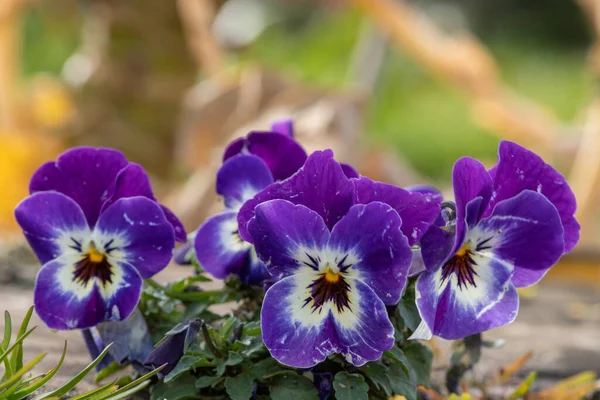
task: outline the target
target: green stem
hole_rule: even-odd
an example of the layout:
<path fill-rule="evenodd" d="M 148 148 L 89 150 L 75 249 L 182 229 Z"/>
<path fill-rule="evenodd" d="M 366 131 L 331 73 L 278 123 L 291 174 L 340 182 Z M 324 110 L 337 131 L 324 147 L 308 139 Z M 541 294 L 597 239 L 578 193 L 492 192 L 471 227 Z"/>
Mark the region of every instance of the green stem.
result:
<path fill-rule="evenodd" d="M 146 279 L 146 283 L 150 286 L 165 293 L 169 297 L 180 300 L 185 301 L 206 301 L 211 300 L 216 297 L 223 295 L 223 291 L 211 291 L 189 292 L 182 292 L 174 291 L 167 287 L 162 285 L 150 278 Z"/>
<path fill-rule="evenodd" d="M 201 328 L 207 346 L 212 353 L 218 358 L 223 358 L 223 356 L 217 348 L 214 343 L 210 335 L 210 333 L 206 324 L 203 320 L 202 323 Z"/>

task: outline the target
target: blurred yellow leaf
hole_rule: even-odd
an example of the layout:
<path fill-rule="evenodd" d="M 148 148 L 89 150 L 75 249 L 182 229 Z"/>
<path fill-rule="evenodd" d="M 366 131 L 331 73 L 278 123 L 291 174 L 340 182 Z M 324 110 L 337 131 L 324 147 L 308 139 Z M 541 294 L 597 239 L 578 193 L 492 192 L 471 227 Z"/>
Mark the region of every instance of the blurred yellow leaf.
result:
<path fill-rule="evenodd" d="M 520 398 L 526 395 L 530 391 L 531 387 L 537 376 L 537 374 L 535 371 L 530 373 L 524 381 L 517 387 L 513 393 L 509 398 L 511 400 Z"/>
<path fill-rule="evenodd" d="M 75 110 L 73 102 L 68 92 L 61 82 L 48 76 L 39 76 L 32 80 L 30 92 L 30 102 L 29 106 L 32 113 L 33 119 L 39 127 L 49 129 L 61 127 L 71 120 Z"/>
<path fill-rule="evenodd" d="M 449 395 L 448 400 L 472 400 L 472 399 L 471 395 L 467 393 L 463 393 L 462 395 L 450 394 L 450 397 Z"/>
<path fill-rule="evenodd" d="M 572 400 L 581 399 L 596 389 L 596 374 L 591 371 L 586 371 L 562 380 L 552 387 L 535 394 L 530 398 L 538 400 Z"/>

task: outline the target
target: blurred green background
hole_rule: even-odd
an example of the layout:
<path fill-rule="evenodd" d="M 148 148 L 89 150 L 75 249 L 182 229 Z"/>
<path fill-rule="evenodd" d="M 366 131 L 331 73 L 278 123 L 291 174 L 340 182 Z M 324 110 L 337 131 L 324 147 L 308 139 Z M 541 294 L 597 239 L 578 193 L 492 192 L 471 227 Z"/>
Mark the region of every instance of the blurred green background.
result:
<path fill-rule="evenodd" d="M 591 35 L 581 12 L 574 2 L 554 0 L 490 1 L 421 1 L 412 3 L 431 13 L 442 26 L 447 21 L 478 34 L 499 63 L 503 79 L 519 93 L 547 106 L 563 120 L 577 118 L 576 114 L 590 99 L 593 78 L 586 67 L 586 56 L 591 40 Z M 394 47 L 389 45 L 381 72 L 368 105 L 366 120 L 369 141 L 391 146 L 410 161 L 415 168 L 435 180 L 447 180 L 454 160 L 463 155 L 493 159 L 498 138 L 473 124 L 467 101 L 463 96 L 432 77 Z M 352 87 L 348 72 L 352 53 L 365 18 L 342 2 L 283 2 L 269 1 L 260 6 L 270 20 L 255 40 L 231 52 L 228 62 L 246 64 L 260 63 L 311 85 L 339 89 Z M 23 38 L 23 73 L 28 75 L 42 71 L 58 74 L 67 58 L 72 54 L 80 42 L 81 12 L 86 3 L 60 5 L 39 4 L 26 9 L 22 22 Z"/>

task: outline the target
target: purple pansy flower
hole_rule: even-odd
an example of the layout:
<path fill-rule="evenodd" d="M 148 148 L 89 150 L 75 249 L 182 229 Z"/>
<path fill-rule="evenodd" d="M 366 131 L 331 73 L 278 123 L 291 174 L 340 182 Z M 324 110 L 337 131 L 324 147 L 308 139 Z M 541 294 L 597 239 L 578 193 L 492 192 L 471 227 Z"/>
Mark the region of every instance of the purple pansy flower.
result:
<path fill-rule="evenodd" d="M 120 153 L 111 150 L 83 148 L 70 151 L 61 156 L 56 164 L 41 166 L 31 184 L 33 191 L 40 190 L 25 199 L 16 207 L 15 216 L 32 248 L 43 265 L 37 276 L 34 295 L 34 306 L 43 321 L 51 328 L 60 330 L 92 327 L 103 321 L 116 321 L 126 319 L 137 306 L 142 286 L 142 280 L 152 276 L 168 264 L 172 256 L 175 240 L 174 228 L 157 202 L 147 197 L 120 197 L 130 189 L 118 181 L 120 177 L 128 176 L 139 167 L 130 165 L 119 168 Z M 111 191 L 108 176 L 118 176 Z"/>
<path fill-rule="evenodd" d="M 516 288 L 535 284 L 553 266 L 564 252 L 571 250 L 578 240 L 579 226 L 574 217 L 576 206 L 575 198 L 564 177 L 534 153 L 514 143 L 504 141 L 500 144 L 498 164 L 489 171 L 477 160 L 465 157 L 456 162 L 453 172 L 453 182 L 456 204 L 456 221 L 439 220 L 421 240 L 423 261 L 426 269 L 418 279 L 416 290 L 417 305 L 423 321 L 413 338 L 429 338 L 433 334 L 446 339 L 457 339 L 510 323 L 517 315 L 519 300 Z"/>
<path fill-rule="evenodd" d="M 242 204 L 273 182 L 273 177 L 266 163 L 257 156 L 240 154 L 226 160 L 217 173 L 216 189 L 218 194 L 224 197 L 225 211 L 209 218 L 200 226 L 195 235 L 194 244 L 196 257 L 201 266 L 213 276 L 219 279 L 224 279 L 231 274 L 236 274 L 247 283 L 258 285 L 269 275 L 264 266 L 263 262 L 258 259 L 252 245 L 244 241 L 239 237 L 237 223 L 237 213 Z"/>
<path fill-rule="evenodd" d="M 35 172 L 30 182 L 29 190 L 31 194 L 39 192 L 56 191 L 69 197 L 81 207 L 90 226 L 94 226 L 101 212 L 119 199 L 137 196 L 143 196 L 155 202 L 160 206 L 166 217 L 173 227 L 177 240 L 182 242 L 186 240 L 186 233 L 182 224 L 174 214 L 166 207 L 158 203 L 153 193 L 148 176 L 140 165 L 128 161 L 122 153 L 114 149 L 85 147 L 78 147 L 66 151 L 55 161 L 51 161 L 44 164 Z"/>
<path fill-rule="evenodd" d="M 144 363 L 145 366 L 152 368 L 157 368 L 167 363 L 167 366 L 160 371 L 159 376 L 164 376 L 174 369 L 177 364 L 193 342 L 201 328 L 202 322 L 198 319 L 193 319 L 179 324 L 166 333 L 164 339 L 148 355 Z"/>
<path fill-rule="evenodd" d="M 243 206 L 238 218 L 241 233 L 244 221 L 249 220 L 245 231 L 271 275 L 280 280 L 268 289 L 264 300 L 261 317 L 263 340 L 273 357 L 283 364 L 304 368 L 312 367 L 333 353 L 340 353 L 357 366 L 378 358 L 394 344 L 393 330 L 385 306 L 397 304 L 405 285 L 411 258 L 410 242 L 418 240 L 429 224 L 437 215 L 439 207 L 430 197 L 410 193 L 402 189 L 361 178 L 349 180 L 330 150 L 313 153 L 299 171 L 287 180 L 270 185 Z M 411 225 L 403 225 L 404 215 Z M 412 237 L 410 241 L 404 231 Z"/>

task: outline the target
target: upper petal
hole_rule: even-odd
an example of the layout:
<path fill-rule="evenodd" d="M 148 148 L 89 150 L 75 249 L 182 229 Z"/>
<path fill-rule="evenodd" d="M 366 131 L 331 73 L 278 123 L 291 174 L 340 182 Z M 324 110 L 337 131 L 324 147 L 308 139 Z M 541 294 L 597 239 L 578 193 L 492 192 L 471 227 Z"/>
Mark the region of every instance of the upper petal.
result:
<path fill-rule="evenodd" d="M 269 186 L 243 205 L 238 215 L 240 234 L 245 240 L 253 242 L 247 231 L 247 224 L 254 215 L 254 210 L 257 205 L 268 200 L 279 199 L 287 200 L 295 204 L 300 204 L 305 206 L 319 214 L 330 229 L 345 215 L 354 202 L 354 187 L 352 183 L 345 175 L 339 163 L 335 161 L 331 150 L 317 151 L 311 154 L 304 165 L 295 175 L 281 182 L 277 182 Z"/>
<path fill-rule="evenodd" d="M 273 182 L 273 177 L 268 167 L 262 159 L 253 155 L 237 155 L 224 162 L 217 173 L 216 184 L 216 189 L 217 193 L 224 197 L 225 206 L 230 209 L 238 210 L 244 202 L 250 199 Z"/>
<path fill-rule="evenodd" d="M 354 273 L 373 290 L 386 305 L 393 305 L 397 303 L 405 286 L 412 257 L 412 253 L 406 237 L 401 232 L 402 221 L 395 210 L 388 205 L 380 202 L 373 202 L 367 205 L 356 205 L 351 208 L 346 216 L 339 221 L 333 228 L 329 242 L 329 249 L 347 258 L 343 264 L 350 265 L 349 272 Z"/>
<path fill-rule="evenodd" d="M 418 192 L 411 192 L 396 186 L 370 180 L 369 178 L 361 177 L 362 178 L 353 180 L 355 187 L 355 198 L 356 204 L 367 204 L 374 201 L 378 201 L 388 204 L 400 215 L 402 222 L 401 230 L 408 239 L 411 246 L 420 240 L 420 239 L 440 213 L 440 209 L 441 197 L 432 193 L 423 194 Z"/>
<path fill-rule="evenodd" d="M 128 162 L 122 153 L 112 149 L 84 147 L 78 147 L 66 151 L 54 162 L 49 162 L 41 166 L 34 174 L 31 179 L 29 188 L 31 193 L 42 191 L 57 191 L 73 199 L 82 209 L 91 227 L 95 224 L 108 191 L 120 170 L 127 166 Z"/>
<path fill-rule="evenodd" d="M 271 128 L 272 131 L 276 133 L 282 134 L 293 138 L 294 136 L 294 131 L 293 120 L 289 119 L 282 119 L 284 120 L 279 120 L 272 123 Z"/>
<path fill-rule="evenodd" d="M 128 262 L 137 269 L 143 278 L 149 278 L 167 266 L 172 257 L 175 243 L 174 231 L 171 225 L 166 219 L 162 210 L 156 203 L 145 197 L 120 198 L 101 214 L 93 233 L 96 244 L 104 248 L 114 248 L 115 252 L 108 255 L 112 258 Z"/>
<path fill-rule="evenodd" d="M 351 179 L 352 178 L 359 178 L 360 174 L 349 164 L 345 163 L 340 163 L 342 169 L 347 178 Z"/>
<path fill-rule="evenodd" d="M 496 259 L 509 265 L 515 269 L 512 281 L 516 287 L 529 286 L 539 281 L 543 276 L 558 260 L 563 252 L 563 229 L 558 212 L 551 202 L 541 194 L 529 190 L 525 190 L 514 197 L 497 203 L 492 213 L 489 217 L 482 219 L 474 230 L 469 232 L 468 239 L 478 243 L 486 240 L 481 251 Z"/>
<path fill-rule="evenodd" d="M 326 246 L 330 233 L 321 216 L 303 205 L 297 205 L 285 200 L 271 200 L 258 205 L 255 210 L 255 216 L 248 225 L 248 230 L 253 240 L 258 257 L 265 263 L 268 271 L 275 276 L 285 276 L 295 272 L 301 267 L 305 266 L 304 262 L 310 262 L 310 258 Z"/>
<path fill-rule="evenodd" d="M 145 197 L 157 203 L 158 204 L 153 192 L 149 178 L 143 167 L 135 163 L 130 163 L 118 173 L 114 182 L 108 190 L 107 198 L 102 207 L 102 212 L 120 198 L 125 198 L 139 196 Z M 167 207 L 160 205 L 167 219 L 173 227 L 177 240 L 183 242 L 186 240 L 186 233 L 182 223 L 179 220 Z"/>
<path fill-rule="evenodd" d="M 248 261 L 251 245 L 240 238 L 237 232 L 237 225 L 236 212 L 232 211 L 215 215 L 207 219 L 199 228 L 194 239 L 194 246 L 197 260 L 202 267 L 214 277 L 220 279 L 225 279 L 231 274 L 236 274 L 241 276 L 245 265 Z"/>
<path fill-rule="evenodd" d="M 275 180 L 282 180 L 287 178 L 294 174 L 304 163 L 307 157 L 303 148 L 292 138 L 288 136 L 269 132 L 252 132 L 244 139 L 239 139 L 233 142 L 227 147 L 224 157 L 224 161 L 233 156 L 242 153 L 246 151 L 261 158 L 267 165 L 271 171 Z"/>
<path fill-rule="evenodd" d="M 116 263 L 111 266 L 112 275 L 111 282 L 104 284 L 99 279 L 93 278 L 84 284 L 74 279 L 74 266 L 72 257 L 60 257 L 44 265 L 37 276 L 34 292 L 34 304 L 36 311 L 49 328 L 62 330 L 90 328 L 104 321 L 118 321 L 128 317 L 137 305 L 142 287 L 142 279 L 136 269 L 126 263 Z"/>
<path fill-rule="evenodd" d="M 493 187 L 494 193 L 485 215 L 490 215 L 496 203 L 514 196 L 527 189 L 539 192 L 546 197 L 558 210 L 564 230 L 565 244 L 564 251 L 568 252 L 575 246 L 579 238 L 580 227 L 574 216 L 576 209 L 576 199 L 564 176 L 557 171 L 536 154 L 513 142 L 501 141 L 499 148 L 499 160 L 497 165 L 492 169 L 494 177 Z"/>
<path fill-rule="evenodd" d="M 490 199 L 492 192 L 492 182 L 489 174 L 481 162 L 469 157 L 463 157 L 456 162 L 453 168 L 453 178 L 452 180 L 455 198 L 456 208 L 456 241 L 453 249 L 451 253 L 453 253 L 461 246 L 466 230 L 467 207 L 469 204 L 478 206 L 470 209 L 469 216 L 472 222 L 476 222 L 482 215 Z"/>
<path fill-rule="evenodd" d="M 72 246 L 76 246 L 83 237 L 88 237 L 90 232 L 84 213 L 76 202 L 63 194 L 56 192 L 43 192 L 33 194 L 19 203 L 15 210 L 15 217 L 22 229 L 26 238 L 42 264 L 58 257 L 65 253 L 76 251 Z"/>

